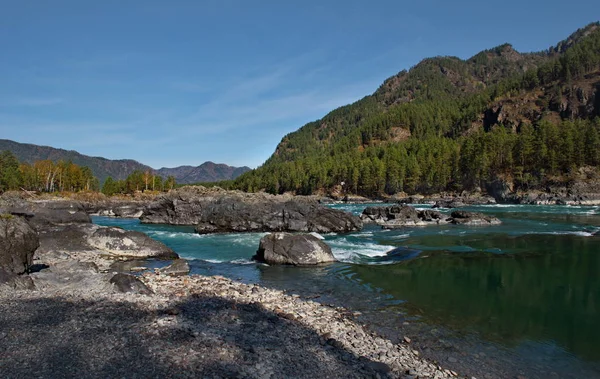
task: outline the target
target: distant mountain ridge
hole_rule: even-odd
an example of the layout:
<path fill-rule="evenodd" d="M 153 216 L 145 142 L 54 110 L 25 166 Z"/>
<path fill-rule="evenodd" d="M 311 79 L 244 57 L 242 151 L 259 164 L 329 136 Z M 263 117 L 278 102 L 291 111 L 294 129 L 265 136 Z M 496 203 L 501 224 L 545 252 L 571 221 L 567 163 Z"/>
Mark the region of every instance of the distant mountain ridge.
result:
<path fill-rule="evenodd" d="M 251 169 L 247 167 L 234 167 L 223 164 L 216 164 L 212 162 L 206 162 L 199 166 L 183 166 L 172 168 L 163 168 L 156 170 L 151 167 L 130 159 L 111 160 L 106 158 L 88 156 L 73 150 L 68 150 L 13 141 L 0 138 L 0 151 L 8 150 L 12 152 L 20 162 L 32 163 L 39 160 L 51 160 L 55 162 L 61 160 L 70 161 L 78 165 L 89 167 L 102 184 L 109 176 L 117 180 L 123 180 L 135 170 L 146 171 L 150 170 L 163 177 L 174 176 L 177 183 L 186 184 L 201 182 L 211 182 L 234 179 Z"/>
<path fill-rule="evenodd" d="M 214 182 L 224 180 L 229 180 L 234 179 L 246 172 L 251 170 L 248 166 L 240 167 L 234 167 L 223 164 L 219 164 L 208 161 L 198 166 L 181 166 L 173 168 L 166 168 L 164 167 L 156 171 L 161 177 L 174 176 L 178 183 L 187 184 L 205 182 Z"/>

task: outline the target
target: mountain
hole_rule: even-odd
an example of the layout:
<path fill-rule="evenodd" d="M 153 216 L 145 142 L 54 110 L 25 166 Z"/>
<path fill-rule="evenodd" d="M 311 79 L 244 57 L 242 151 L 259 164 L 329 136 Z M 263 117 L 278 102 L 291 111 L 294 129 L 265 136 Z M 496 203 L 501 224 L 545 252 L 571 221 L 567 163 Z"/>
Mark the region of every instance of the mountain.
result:
<path fill-rule="evenodd" d="M 88 166 L 101 183 L 110 176 L 114 179 L 124 179 L 132 172 L 136 170 L 145 171 L 153 169 L 134 160 L 125 159 L 121 160 L 111 160 L 100 157 L 93 157 L 81 154 L 75 151 L 55 148 L 47 146 L 41 146 L 32 144 L 20 143 L 10 140 L 0 139 L 0 151 L 8 150 L 12 152 L 20 162 L 32 163 L 41 160 L 50 160 L 55 162 L 61 160 L 70 161 L 80 166 Z"/>
<path fill-rule="evenodd" d="M 111 160 L 100 157 L 93 157 L 81 154 L 77 152 L 45 146 L 21 143 L 9 140 L 0 139 L 0 151 L 8 150 L 12 152 L 20 162 L 32 163 L 39 160 L 70 161 L 78 165 L 89 167 L 102 184 L 108 176 L 118 180 L 123 180 L 134 171 L 153 171 L 164 178 L 168 176 L 174 176 L 177 183 L 185 184 L 201 182 L 211 182 L 234 179 L 243 173 L 249 171 L 249 167 L 233 167 L 222 164 L 217 164 L 210 162 L 206 162 L 197 167 L 189 166 L 184 166 L 173 168 L 163 168 L 157 170 L 133 160 L 126 159 L 120 160 Z"/>
<path fill-rule="evenodd" d="M 206 182 L 214 182 L 235 179 L 244 173 L 251 170 L 249 167 L 234 167 L 223 164 L 218 164 L 208 161 L 196 167 L 192 166 L 181 166 L 173 168 L 163 168 L 156 170 L 157 174 L 163 177 L 173 176 L 176 178 L 176 182 L 182 184 L 188 184 Z"/>
<path fill-rule="evenodd" d="M 386 80 L 375 92 L 352 104 L 341 107 L 285 136 L 264 165 L 238 178 L 233 187 L 249 191 L 266 190 L 273 193 L 291 191 L 308 194 L 320 191 L 349 192 L 372 196 L 399 192 L 422 193 L 479 189 L 498 179 L 511 179 L 520 187 L 541 186 L 550 178 L 567 176 L 576 167 L 600 165 L 600 60 L 600 23 L 593 23 L 581 29 L 551 48 L 536 53 L 519 53 L 509 43 L 483 51 L 466 60 L 455 57 L 437 57 L 425 59 L 409 70 L 403 70 Z"/>

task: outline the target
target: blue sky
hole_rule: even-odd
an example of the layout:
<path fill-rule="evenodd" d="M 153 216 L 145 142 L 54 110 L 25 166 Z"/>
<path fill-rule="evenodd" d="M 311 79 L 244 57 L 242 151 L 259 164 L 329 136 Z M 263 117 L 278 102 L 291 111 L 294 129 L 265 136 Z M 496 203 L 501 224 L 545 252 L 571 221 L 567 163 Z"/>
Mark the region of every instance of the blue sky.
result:
<path fill-rule="evenodd" d="M 555 1 L 345 1 L 257 1 L 172 1 L 0 0 L 0 138 L 63 148 L 112 159 L 131 158 L 156 168 L 200 164 L 206 161 L 256 167 L 268 158 L 283 136 L 339 107 L 371 93 L 387 78 L 429 56 L 452 55 L 467 58 L 484 49 L 508 42 L 521 52 L 544 50 L 587 24 L 600 19 L 600 2 L 576 0 L 567 3 Z"/>

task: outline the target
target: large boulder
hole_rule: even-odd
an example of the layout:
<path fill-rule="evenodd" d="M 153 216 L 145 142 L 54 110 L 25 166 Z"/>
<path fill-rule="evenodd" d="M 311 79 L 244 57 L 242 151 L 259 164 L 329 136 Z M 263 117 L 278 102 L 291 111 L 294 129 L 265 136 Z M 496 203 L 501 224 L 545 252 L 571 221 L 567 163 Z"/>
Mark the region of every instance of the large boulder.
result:
<path fill-rule="evenodd" d="M 309 234 L 272 233 L 265 236 L 261 239 L 258 251 L 253 258 L 255 260 L 272 264 L 305 265 L 314 265 L 323 263 L 334 262 L 335 258 L 332 253 L 330 247 L 318 238 Z"/>
<path fill-rule="evenodd" d="M 10 215 L 0 215 L 0 267 L 9 273 L 18 274 L 26 273 L 32 262 L 34 253 L 39 245 L 38 235 L 24 219 Z"/>
<path fill-rule="evenodd" d="M 120 257 L 136 258 L 178 259 L 177 254 L 171 249 L 162 243 L 151 238 L 142 232 L 125 230 L 117 227 L 99 227 L 90 234 L 86 236 L 86 241 L 91 247 L 102 251 L 108 254 Z"/>
<path fill-rule="evenodd" d="M 317 199 L 304 197 L 276 196 L 265 194 L 251 194 L 229 191 L 210 191 L 199 189 L 187 188 L 164 195 L 146 207 L 140 220 L 144 223 L 159 223 L 181 225 L 196 225 L 196 231 L 200 234 L 230 232 L 284 232 L 315 232 L 322 233 L 333 232 L 342 233 L 360 230 L 363 225 L 359 218 L 349 213 L 325 207 L 319 204 Z"/>
<path fill-rule="evenodd" d="M 102 269 L 107 269 L 115 260 L 134 259 L 177 259 L 178 255 L 164 244 L 149 237 L 141 232 L 129 231 L 114 227 L 107 227 L 90 224 L 69 224 L 67 225 L 56 225 L 42 230 L 39 234 L 40 246 L 36 254 L 42 263 L 52 266 L 66 260 L 75 260 L 83 262 L 94 262 Z"/>

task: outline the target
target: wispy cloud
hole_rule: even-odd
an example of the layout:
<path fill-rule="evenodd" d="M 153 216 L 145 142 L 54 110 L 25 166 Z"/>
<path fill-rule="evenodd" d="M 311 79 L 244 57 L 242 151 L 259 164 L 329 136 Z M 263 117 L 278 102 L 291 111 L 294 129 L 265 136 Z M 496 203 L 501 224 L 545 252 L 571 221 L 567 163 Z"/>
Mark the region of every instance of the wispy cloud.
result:
<path fill-rule="evenodd" d="M 15 97 L 11 98 L 0 98 L 0 106 L 5 107 L 39 107 L 50 106 L 60 104 L 65 102 L 64 98 L 52 97 Z"/>

